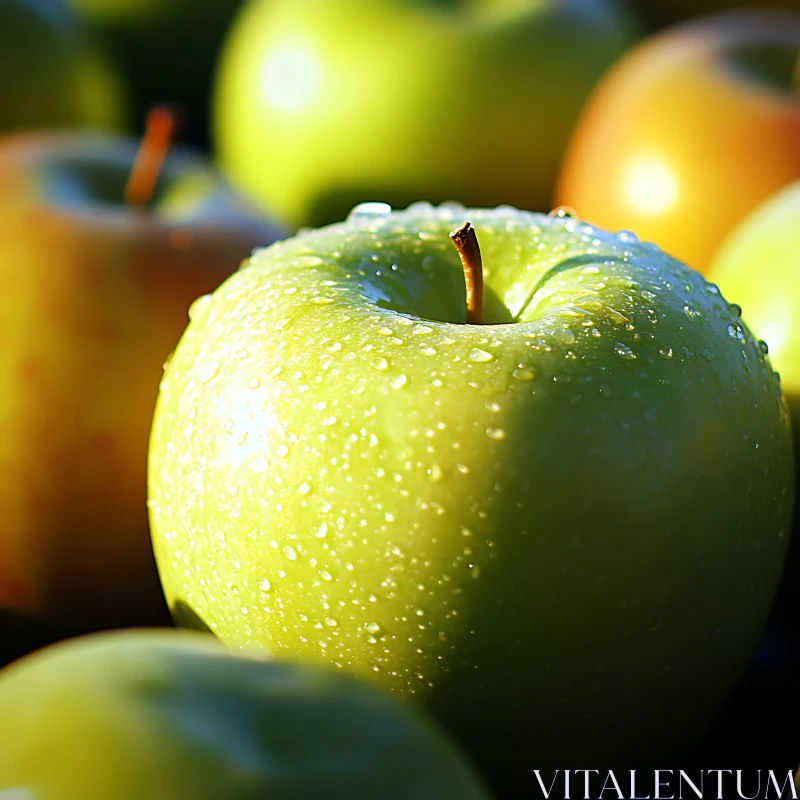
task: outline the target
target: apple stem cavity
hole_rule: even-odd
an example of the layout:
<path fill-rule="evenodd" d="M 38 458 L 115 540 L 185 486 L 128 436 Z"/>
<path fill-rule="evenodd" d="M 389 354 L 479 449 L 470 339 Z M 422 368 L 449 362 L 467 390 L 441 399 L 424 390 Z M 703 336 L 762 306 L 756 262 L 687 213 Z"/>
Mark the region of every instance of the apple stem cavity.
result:
<path fill-rule="evenodd" d="M 483 280 L 482 257 L 476 233 L 470 222 L 465 222 L 463 225 L 449 234 L 459 254 L 463 269 L 466 287 L 467 324 L 482 324 L 483 298 Z"/>
<path fill-rule="evenodd" d="M 163 106 L 156 106 L 148 112 L 143 139 L 138 150 L 126 185 L 124 198 L 127 205 L 138 208 L 144 208 L 150 203 L 175 132 L 176 124 L 176 114 L 170 109 Z"/>

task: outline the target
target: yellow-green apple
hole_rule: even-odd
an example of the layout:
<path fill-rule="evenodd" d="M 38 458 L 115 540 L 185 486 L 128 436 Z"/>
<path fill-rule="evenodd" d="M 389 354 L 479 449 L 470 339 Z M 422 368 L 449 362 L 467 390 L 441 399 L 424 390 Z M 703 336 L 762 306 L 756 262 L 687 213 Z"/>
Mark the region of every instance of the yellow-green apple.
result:
<path fill-rule="evenodd" d="M 236 184 L 293 226 L 340 221 L 354 204 L 377 197 L 402 207 L 421 197 L 436 203 L 453 199 L 469 204 L 513 203 L 531 209 L 549 209 L 558 165 L 569 132 L 588 93 L 603 72 L 632 41 L 631 24 L 614 3 L 603 0 L 506 0 L 467 3 L 420 0 L 251 0 L 237 19 L 222 54 L 214 104 L 215 140 L 221 162 Z"/>
<path fill-rule="evenodd" d="M 182 111 L 182 134 L 198 141 L 205 139 L 209 112 L 209 98 L 214 69 L 225 34 L 242 0 L 111 0 L 67 0 L 68 4 L 111 46 L 119 59 L 132 92 L 135 114 L 141 117 L 152 104 L 168 102 Z"/>
<path fill-rule="evenodd" d="M 800 177 L 800 97 L 791 84 L 800 53 L 800 13 L 742 13 L 705 18 L 667 31 L 647 41 L 623 58 L 606 76 L 594 92 L 573 133 L 560 176 L 556 199 L 601 226 L 630 228 L 703 272 L 722 240 L 745 214 L 788 182 Z"/>
<path fill-rule="evenodd" d="M 742 221 L 725 241 L 711 263 L 709 277 L 717 282 L 725 293 L 743 299 L 744 314 L 751 328 L 770 342 L 770 359 L 781 376 L 783 389 L 792 417 L 795 436 L 795 457 L 800 451 L 798 432 L 800 425 L 800 277 L 797 273 L 800 260 L 800 180 L 785 188 L 762 204 Z M 793 625 L 797 625 L 800 567 L 800 544 L 795 533 L 776 611 Z"/>
<path fill-rule="evenodd" d="M 0 797 L 16 800 L 51 798 L 61 800 L 248 800 L 306 798 L 355 798 L 479 800 L 487 797 L 468 765 L 449 740 L 418 712 L 369 686 L 330 670 L 230 654 L 212 636 L 174 631 L 139 631 L 87 636 L 33 654 L 0 673 Z"/>
<path fill-rule="evenodd" d="M 123 126 L 128 115 L 126 92 L 114 67 L 60 0 L 1 0 L 0 5 L 0 69 L 4 77 L 0 82 L 0 131 L 28 128 L 77 127 L 115 129 Z"/>
<path fill-rule="evenodd" d="M 256 245 L 274 240 L 277 230 L 229 188 L 199 155 L 178 149 L 167 159 L 154 199 L 148 208 L 129 208 L 121 201 L 137 143 L 110 136 L 74 133 L 9 137 L 0 147 L 0 477 L 0 608 L 112 622 L 147 618 L 147 609 L 163 605 L 149 543 L 146 509 L 146 460 L 149 429 L 163 363 L 185 327 L 188 306 L 198 294 L 214 289 Z"/>
<path fill-rule="evenodd" d="M 488 769 L 513 762 L 506 774 L 518 778 L 546 762 L 603 764 L 665 755 L 703 732 L 740 674 L 761 633 L 784 562 L 793 497 L 791 435 L 779 383 L 762 348 L 713 284 L 628 231 L 612 234 L 565 216 L 418 204 L 401 213 L 368 203 L 342 223 L 300 235 L 259 252 L 211 296 L 200 299 L 162 382 L 150 444 L 148 492 L 156 557 L 168 601 L 190 610 L 227 644 L 256 646 L 361 675 L 431 707 Z M 484 257 L 482 324 L 466 324 L 465 283 L 448 231 L 466 220 L 473 223 Z"/>

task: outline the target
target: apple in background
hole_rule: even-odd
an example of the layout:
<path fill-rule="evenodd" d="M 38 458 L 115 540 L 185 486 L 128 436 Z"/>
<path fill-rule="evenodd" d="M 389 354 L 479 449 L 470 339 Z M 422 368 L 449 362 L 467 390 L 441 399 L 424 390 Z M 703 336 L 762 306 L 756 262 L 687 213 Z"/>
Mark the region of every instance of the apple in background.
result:
<path fill-rule="evenodd" d="M 376 197 L 401 207 L 421 197 L 436 203 L 455 198 L 468 204 L 491 205 L 506 202 L 533 209 L 549 209 L 557 170 L 567 136 L 593 84 L 633 40 L 631 21 L 608 0 L 504 0 L 476 3 L 406 0 L 251 0 L 236 20 L 222 53 L 214 100 L 214 138 L 221 164 L 235 184 L 294 227 L 340 221 L 355 204 Z"/>
<path fill-rule="evenodd" d="M 573 133 L 559 180 L 557 202 L 574 208 L 582 217 L 604 227 L 631 229 L 703 272 L 728 231 L 750 210 L 787 183 L 800 177 L 800 99 L 791 85 L 800 51 L 800 13 L 764 13 L 732 14 L 706 18 L 667 31 L 644 42 L 620 61 L 605 77 L 592 96 Z"/>
<path fill-rule="evenodd" d="M 464 759 L 447 738 L 418 713 L 375 689 L 329 670 L 232 655 L 210 636 L 176 631 L 143 631 L 88 636 L 36 653 L 0 673 L 0 788 L 3 797 L 111 800 L 221 800 L 255 800 L 259 798 L 436 798 L 440 800 L 486 800 L 487 796 Z"/>
<path fill-rule="evenodd" d="M 530 781 L 533 767 L 663 758 L 702 734 L 741 673 L 762 632 L 783 564 L 792 509 L 792 443 L 780 387 L 764 351 L 719 292 L 694 271 L 626 232 L 611 234 L 568 217 L 421 204 L 393 214 L 381 203 L 358 208 L 347 222 L 297 236 L 259 252 L 211 296 L 198 301 L 161 386 L 150 444 L 148 494 L 156 557 L 168 602 L 191 610 L 226 643 L 338 666 L 424 703 L 466 744 L 485 771 Z M 484 255 L 483 324 L 465 324 L 465 282 L 448 231 L 466 220 L 473 222 Z"/>
<path fill-rule="evenodd" d="M 7 138 L 0 147 L 0 441 L 0 608 L 106 624 L 148 620 L 164 606 L 149 542 L 146 509 L 146 459 L 149 430 L 163 362 L 178 341 L 192 299 L 215 288 L 255 246 L 273 241 L 279 232 L 248 203 L 235 195 L 199 155 L 178 149 L 166 161 L 152 204 L 147 209 L 126 207 L 121 199 L 136 151 L 136 142 L 97 134 L 42 134 Z"/>
<path fill-rule="evenodd" d="M 108 44 L 119 58 L 132 92 L 136 117 L 141 118 L 153 103 L 168 103 L 182 110 L 182 136 L 200 144 L 206 144 L 212 79 L 219 51 L 230 23 L 243 0 L 66 0 L 72 7 Z"/>
<path fill-rule="evenodd" d="M 745 318 L 752 329 L 769 340 L 771 360 L 781 377 L 782 387 L 792 416 L 795 439 L 795 462 L 800 452 L 800 292 L 800 180 L 785 188 L 762 204 L 742 221 L 725 241 L 710 265 L 709 278 L 719 283 L 726 295 L 742 298 Z M 796 513 L 791 549 L 775 612 L 797 630 L 797 612 L 800 600 L 800 530 Z"/>
<path fill-rule="evenodd" d="M 79 127 L 114 129 L 122 127 L 127 119 L 128 105 L 125 90 L 114 67 L 60 0 L 0 0 L 0 71 L 5 76 L 0 82 L 0 131 L 28 128 Z"/>

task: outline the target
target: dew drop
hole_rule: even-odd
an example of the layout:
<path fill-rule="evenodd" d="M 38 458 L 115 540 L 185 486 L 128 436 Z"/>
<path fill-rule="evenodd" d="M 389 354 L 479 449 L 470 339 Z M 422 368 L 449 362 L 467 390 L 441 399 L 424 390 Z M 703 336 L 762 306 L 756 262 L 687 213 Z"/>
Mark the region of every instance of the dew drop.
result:
<path fill-rule="evenodd" d="M 667 359 L 671 359 L 673 355 L 673 351 L 671 347 L 667 346 L 659 348 L 659 354 L 661 358 Z"/>
<path fill-rule="evenodd" d="M 262 593 L 268 593 L 271 589 L 271 584 L 268 579 L 264 578 L 258 582 L 258 587 Z"/>
<path fill-rule="evenodd" d="M 518 364 L 512 371 L 512 377 L 519 381 L 526 382 L 533 380 L 535 376 L 534 371 L 523 364 Z"/>
<path fill-rule="evenodd" d="M 248 385 L 251 390 L 254 390 L 259 388 L 261 384 L 260 380 L 256 376 L 249 379 Z"/>
<path fill-rule="evenodd" d="M 621 357 L 626 360 L 632 360 L 637 358 L 636 354 L 632 350 L 629 346 L 621 343 L 616 343 L 614 347 L 615 353 Z"/>
<path fill-rule="evenodd" d="M 409 379 L 405 374 L 401 374 L 394 379 L 391 384 L 392 388 L 396 389 L 400 389 L 404 387 L 409 383 Z"/>
<path fill-rule="evenodd" d="M 211 295 L 207 294 L 199 297 L 193 302 L 191 304 L 188 311 L 188 316 L 190 320 L 195 320 L 208 313 L 212 300 Z"/>
<path fill-rule="evenodd" d="M 311 487 L 306 481 L 298 486 L 297 490 L 299 494 L 304 496 L 308 495 L 311 491 Z"/>
<path fill-rule="evenodd" d="M 438 464 L 434 464 L 427 470 L 427 474 L 430 480 L 435 482 L 440 480 L 442 477 L 442 469 Z"/>
<path fill-rule="evenodd" d="M 559 343 L 563 345 L 571 345 L 577 340 L 572 330 L 568 328 L 563 328 L 561 329 L 557 329 L 553 334 L 554 339 Z"/>
<path fill-rule="evenodd" d="M 364 202 L 357 205 L 351 210 L 348 216 L 348 220 L 361 217 L 365 217 L 384 216 L 392 212 L 392 208 L 389 204 L 382 202 L 374 202 Z"/>
<path fill-rule="evenodd" d="M 218 358 L 210 358 L 203 365 L 198 376 L 201 383 L 204 384 L 208 384 L 218 376 L 221 368 L 221 364 Z"/>
<path fill-rule="evenodd" d="M 768 355 L 769 353 L 769 347 L 766 341 L 762 340 L 761 339 L 758 343 L 761 351 L 764 355 Z"/>
<path fill-rule="evenodd" d="M 389 362 L 384 358 L 379 358 L 375 365 L 376 369 L 380 371 L 386 371 L 389 367 Z"/>
<path fill-rule="evenodd" d="M 285 458 L 289 454 L 289 450 L 288 446 L 282 444 L 278 446 L 275 450 L 276 455 L 281 458 Z"/>
<path fill-rule="evenodd" d="M 291 545 L 287 545 L 283 547 L 282 551 L 286 558 L 291 561 L 295 561 L 297 558 L 297 552 Z"/>
<path fill-rule="evenodd" d="M 496 440 L 502 440 L 506 438 L 506 433 L 504 429 L 498 428 L 488 427 L 485 432 L 487 436 L 491 439 Z"/>
<path fill-rule="evenodd" d="M 378 636 L 382 634 L 383 630 L 379 623 L 372 621 L 374 622 L 369 622 L 364 625 L 364 630 L 374 636 Z"/>
<path fill-rule="evenodd" d="M 328 529 L 327 523 L 322 523 L 316 533 L 315 536 L 320 539 L 326 538 Z"/>
<path fill-rule="evenodd" d="M 730 311 L 735 317 L 740 318 L 742 314 L 742 309 L 740 305 L 733 303 L 731 303 L 729 307 Z"/>
<path fill-rule="evenodd" d="M 422 336 L 432 334 L 435 330 L 429 326 L 423 325 L 417 325 L 412 331 L 412 335 L 420 335 Z"/>
<path fill-rule="evenodd" d="M 335 302 L 334 298 L 325 296 L 315 296 L 311 298 L 311 303 L 317 305 L 326 305 L 331 304 Z"/>
<path fill-rule="evenodd" d="M 324 621 L 326 626 L 332 628 L 338 627 L 338 621 L 334 618 L 330 617 L 326 617 Z"/>
<path fill-rule="evenodd" d="M 617 236 L 618 240 L 624 244 L 634 244 L 639 242 L 639 237 L 635 233 L 630 230 L 626 229 L 622 229 L 617 232 Z"/>
<path fill-rule="evenodd" d="M 548 215 L 553 218 L 563 219 L 566 218 L 572 218 L 577 219 L 578 216 L 575 210 L 568 206 L 561 205 L 551 210 Z"/>
<path fill-rule="evenodd" d="M 494 361 L 495 357 L 493 354 L 479 348 L 474 348 L 470 353 L 468 357 L 471 362 L 478 363 L 485 363 Z"/>

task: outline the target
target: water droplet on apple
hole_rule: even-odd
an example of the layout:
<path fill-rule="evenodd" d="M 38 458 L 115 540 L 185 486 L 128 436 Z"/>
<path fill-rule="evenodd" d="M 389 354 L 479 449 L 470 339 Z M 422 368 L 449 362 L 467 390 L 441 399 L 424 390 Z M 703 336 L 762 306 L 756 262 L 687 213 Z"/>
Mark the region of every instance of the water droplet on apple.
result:
<path fill-rule="evenodd" d="M 567 328 L 561 328 L 554 331 L 553 336 L 557 342 L 563 345 L 570 345 L 575 343 L 576 339 L 575 335 L 571 329 Z"/>
<path fill-rule="evenodd" d="M 485 429 L 486 434 L 490 439 L 497 440 L 502 440 L 506 438 L 506 433 L 504 429 L 500 428 L 494 428 L 490 427 Z"/>
<path fill-rule="evenodd" d="M 621 357 L 626 360 L 631 360 L 636 359 L 636 355 L 629 346 L 621 343 L 616 343 L 614 347 L 615 353 Z"/>
<path fill-rule="evenodd" d="M 271 584 L 268 579 L 264 578 L 258 582 L 258 587 L 262 593 L 266 593 L 270 592 L 271 588 Z"/>
<path fill-rule="evenodd" d="M 437 350 L 435 348 L 431 347 L 426 347 L 423 351 L 424 355 L 432 356 L 437 354 Z"/>
<path fill-rule="evenodd" d="M 287 457 L 289 453 L 289 449 L 287 445 L 281 444 L 276 447 L 275 452 L 278 457 L 283 458 Z"/>
<path fill-rule="evenodd" d="M 297 489 L 298 493 L 304 496 L 308 495 L 311 491 L 311 487 L 308 482 L 304 482 L 299 485 Z"/>
<path fill-rule="evenodd" d="M 430 480 L 435 482 L 439 481 L 442 477 L 442 469 L 438 464 L 434 464 L 427 470 L 427 474 Z"/>
<path fill-rule="evenodd" d="M 706 360 L 710 361 L 713 360 L 713 353 L 705 348 L 701 348 L 698 352 L 699 355 Z"/>
<path fill-rule="evenodd" d="M 622 229 L 617 232 L 617 236 L 618 240 L 624 244 L 635 244 L 639 242 L 639 237 L 635 233 L 630 230 L 626 229 Z"/>
<path fill-rule="evenodd" d="M 526 382 L 531 381 L 535 378 L 535 373 L 531 368 L 527 367 L 523 364 L 518 364 L 517 367 L 512 370 L 512 377 L 519 381 Z"/>
<path fill-rule="evenodd" d="M 607 384 L 602 384 L 599 389 L 600 394 L 605 397 L 609 397 L 613 394 L 611 387 Z"/>
<path fill-rule="evenodd" d="M 429 326 L 425 325 L 417 325 L 412 331 L 412 335 L 418 335 L 423 336 L 432 334 L 435 330 Z"/>
<path fill-rule="evenodd" d="M 288 560 L 293 561 L 297 559 L 297 552 L 291 545 L 287 545 L 283 547 L 282 551 L 285 556 Z"/>
<path fill-rule="evenodd" d="M 727 328 L 728 335 L 739 340 L 743 340 L 744 336 L 742 328 L 738 324 L 732 323 Z"/>
<path fill-rule="evenodd" d="M 673 355 L 673 351 L 671 347 L 666 346 L 659 348 L 659 354 L 662 358 L 667 359 L 671 359 Z"/>
<path fill-rule="evenodd" d="M 735 317 L 740 318 L 742 314 L 742 309 L 740 305 L 733 303 L 732 302 L 729 306 L 730 311 Z"/>
<path fill-rule="evenodd" d="M 259 389 L 261 383 L 258 377 L 253 377 L 249 380 L 248 385 L 251 390 Z"/>
<path fill-rule="evenodd" d="M 335 618 L 331 617 L 327 617 L 324 621 L 326 626 L 330 628 L 334 628 L 338 627 L 338 622 Z"/>
<path fill-rule="evenodd" d="M 376 332 L 377 333 L 382 336 L 392 336 L 394 332 L 392 329 L 385 326 L 381 326 L 383 327 L 378 328 Z"/>
<path fill-rule="evenodd" d="M 322 523 L 315 534 L 316 538 L 322 539 L 327 537 L 328 527 L 326 523 Z"/>
<path fill-rule="evenodd" d="M 364 630 L 373 636 L 380 636 L 384 633 L 383 629 L 379 623 L 374 621 L 364 624 Z"/>
<path fill-rule="evenodd" d="M 471 362 L 478 363 L 487 363 L 495 360 L 495 356 L 493 354 L 479 348 L 474 348 L 470 353 L 468 357 Z"/>
<path fill-rule="evenodd" d="M 576 211 L 570 207 L 562 205 L 551 210 L 548 215 L 553 218 L 563 219 L 568 218 L 577 219 L 578 215 Z"/>
<path fill-rule="evenodd" d="M 320 576 L 327 582 L 333 581 L 333 577 L 331 573 L 326 570 L 324 570 L 320 572 Z"/>
<path fill-rule="evenodd" d="M 326 305 L 331 304 L 335 302 L 335 298 L 320 295 L 312 297 L 310 303 L 317 305 Z"/>
<path fill-rule="evenodd" d="M 386 371 L 389 367 L 389 363 L 386 359 L 381 357 L 376 361 L 375 368 L 380 371 Z"/>
<path fill-rule="evenodd" d="M 769 353 L 769 347 L 766 341 L 762 340 L 759 340 L 758 344 L 761 351 L 764 355 L 768 355 Z"/>
<path fill-rule="evenodd" d="M 400 389 L 408 385 L 409 381 L 408 377 L 404 374 L 401 374 L 394 379 L 391 384 L 392 388 L 396 389 Z"/>
<path fill-rule="evenodd" d="M 212 301 L 211 295 L 207 294 L 199 297 L 191 303 L 188 312 L 188 316 L 190 320 L 195 321 L 208 314 Z"/>
<path fill-rule="evenodd" d="M 367 217 L 384 216 L 392 212 L 392 208 L 389 204 L 382 202 L 364 202 L 355 206 L 348 215 L 347 219 L 352 220 L 361 217 Z"/>
<path fill-rule="evenodd" d="M 205 362 L 201 368 L 198 376 L 201 384 L 207 384 L 214 380 L 219 374 L 221 367 L 221 361 L 217 358 L 210 358 Z"/>

